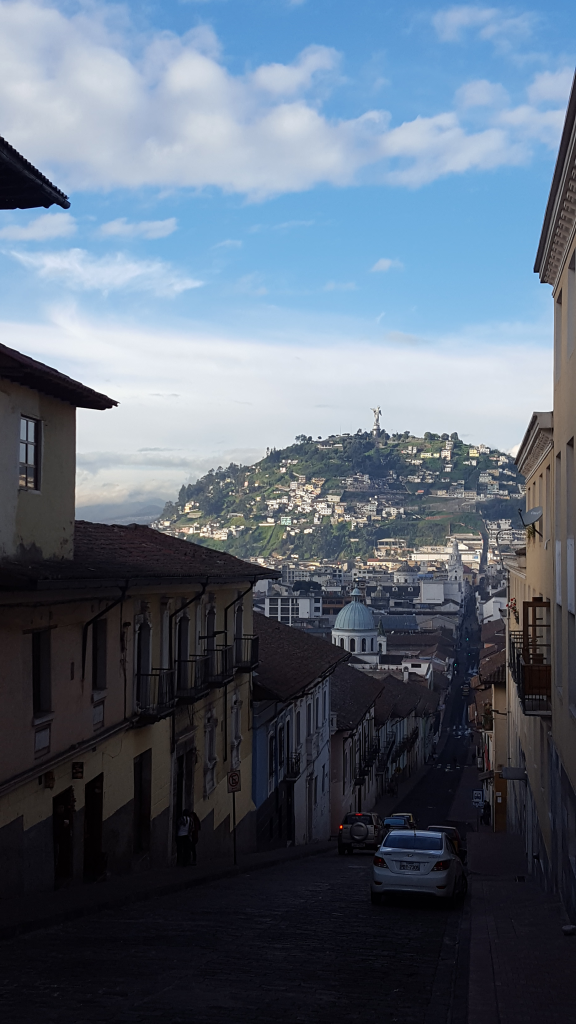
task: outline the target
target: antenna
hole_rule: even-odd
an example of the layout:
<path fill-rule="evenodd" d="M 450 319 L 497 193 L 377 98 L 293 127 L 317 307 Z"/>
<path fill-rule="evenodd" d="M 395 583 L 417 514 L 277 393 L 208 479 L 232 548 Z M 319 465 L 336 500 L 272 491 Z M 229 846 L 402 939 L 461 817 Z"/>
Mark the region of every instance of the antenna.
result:
<path fill-rule="evenodd" d="M 524 516 L 520 508 L 518 511 L 523 527 L 534 526 L 535 532 L 539 534 L 539 536 L 543 536 L 539 530 L 536 530 L 535 525 L 543 516 L 543 508 L 540 506 L 536 506 L 524 513 Z"/>

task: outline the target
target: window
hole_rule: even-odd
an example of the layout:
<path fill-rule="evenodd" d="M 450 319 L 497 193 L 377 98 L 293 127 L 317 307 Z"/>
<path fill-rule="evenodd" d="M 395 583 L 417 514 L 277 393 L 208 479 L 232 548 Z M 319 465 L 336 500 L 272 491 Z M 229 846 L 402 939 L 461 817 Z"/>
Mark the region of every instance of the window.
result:
<path fill-rule="evenodd" d="M 372 653 L 374 650 L 374 638 L 371 638 L 370 647 Z"/>
<path fill-rule="evenodd" d="M 362 652 L 366 652 L 367 649 L 366 638 L 362 638 L 361 644 L 361 648 Z"/>
<path fill-rule="evenodd" d="M 278 733 L 278 758 L 279 766 L 282 766 L 284 763 L 284 727 L 280 725 Z"/>
<path fill-rule="evenodd" d="M 320 700 L 318 695 L 315 700 L 315 726 L 317 730 L 320 725 Z"/>
<path fill-rule="evenodd" d="M 94 621 L 92 628 L 92 688 L 95 690 L 101 690 L 106 689 L 107 681 L 107 620 L 104 618 Z"/>
<path fill-rule="evenodd" d="M 34 631 L 31 635 L 32 643 L 32 672 L 33 694 L 33 711 L 36 716 L 51 711 L 51 629 Z"/>
<path fill-rule="evenodd" d="M 314 805 L 317 805 L 318 797 L 318 776 L 314 776 Z"/>
<path fill-rule="evenodd" d="M 299 709 L 296 714 L 296 745 L 300 747 L 301 741 L 301 713 Z"/>
<path fill-rule="evenodd" d="M 307 728 L 307 736 L 310 736 L 312 733 L 312 704 L 308 702 L 306 712 L 307 710 L 307 720 L 306 724 Z"/>
<path fill-rule="evenodd" d="M 274 763 L 274 736 L 270 734 L 269 738 L 268 749 L 268 770 L 269 778 L 272 779 L 274 775 L 275 766 Z"/>
<path fill-rule="evenodd" d="M 323 721 L 326 721 L 327 713 L 327 692 L 328 691 L 324 690 L 323 695 Z"/>
<path fill-rule="evenodd" d="M 25 417 L 21 417 L 20 426 L 19 487 L 24 489 L 39 490 L 39 444 L 40 424 L 38 420 Z"/>
<path fill-rule="evenodd" d="M 562 361 L 562 291 L 560 291 L 555 304 L 555 316 L 554 333 L 555 337 L 554 354 L 555 378 L 556 382 L 560 381 Z"/>
<path fill-rule="evenodd" d="M 177 688 L 183 690 L 187 689 L 188 685 L 189 634 L 190 621 L 188 615 L 184 613 L 178 620 L 176 630 Z"/>
<path fill-rule="evenodd" d="M 345 643 L 343 638 L 344 637 L 340 638 L 340 647 L 343 648 L 344 648 Z"/>
<path fill-rule="evenodd" d="M 286 721 L 286 756 L 289 758 L 292 752 L 291 741 L 291 727 L 289 718 Z"/>
<path fill-rule="evenodd" d="M 321 790 L 323 794 L 325 793 L 326 771 L 326 766 L 322 764 L 322 775 Z"/>
<path fill-rule="evenodd" d="M 350 641 L 349 648 L 350 652 L 354 653 L 356 649 L 356 642 L 354 638 L 351 638 Z"/>
<path fill-rule="evenodd" d="M 240 767 L 241 759 L 240 749 L 242 740 L 241 725 L 241 713 L 242 703 L 237 693 L 233 698 L 231 710 L 232 711 L 231 720 L 232 730 L 231 753 L 231 765 L 232 769 Z"/>

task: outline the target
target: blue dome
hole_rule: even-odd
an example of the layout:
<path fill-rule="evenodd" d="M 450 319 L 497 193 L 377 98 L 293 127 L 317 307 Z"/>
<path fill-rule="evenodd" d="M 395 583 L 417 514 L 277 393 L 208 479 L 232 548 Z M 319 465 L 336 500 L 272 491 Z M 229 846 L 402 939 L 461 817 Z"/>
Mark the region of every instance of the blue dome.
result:
<path fill-rule="evenodd" d="M 360 600 L 361 596 L 361 592 L 357 589 L 352 592 L 352 601 L 341 609 L 334 623 L 333 630 L 347 630 L 361 632 L 370 631 L 377 632 L 372 613 Z"/>

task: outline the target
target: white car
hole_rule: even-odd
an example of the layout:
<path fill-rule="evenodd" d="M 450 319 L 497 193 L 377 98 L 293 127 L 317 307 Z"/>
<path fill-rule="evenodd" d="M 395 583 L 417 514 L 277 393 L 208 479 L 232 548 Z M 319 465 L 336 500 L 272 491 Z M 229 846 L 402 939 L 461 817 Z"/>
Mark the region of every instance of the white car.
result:
<path fill-rule="evenodd" d="M 387 834 L 374 858 L 371 885 L 371 901 L 378 904 L 385 893 L 397 892 L 429 894 L 445 899 L 465 895 L 467 888 L 467 879 L 460 859 L 449 837 L 442 832 L 393 830 Z"/>

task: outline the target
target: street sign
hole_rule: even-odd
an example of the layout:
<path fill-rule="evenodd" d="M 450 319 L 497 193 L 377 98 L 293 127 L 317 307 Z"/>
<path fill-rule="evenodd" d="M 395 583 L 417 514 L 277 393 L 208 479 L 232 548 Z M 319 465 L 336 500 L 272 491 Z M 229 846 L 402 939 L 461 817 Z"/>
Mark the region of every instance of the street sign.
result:
<path fill-rule="evenodd" d="M 473 791 L 473 805 L 477 807 L 482 807 L 484 802 L 483 793 L 482 791 Z"/>
<path fill-rule="evenodd" d="M 231 793 L 239 792 L 241 789 L 241 779 L 240 770 L 230 771 L 227 776 L 228 788 L 228 792 Z"/>

